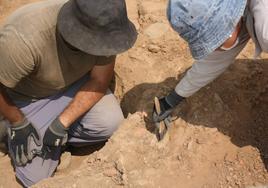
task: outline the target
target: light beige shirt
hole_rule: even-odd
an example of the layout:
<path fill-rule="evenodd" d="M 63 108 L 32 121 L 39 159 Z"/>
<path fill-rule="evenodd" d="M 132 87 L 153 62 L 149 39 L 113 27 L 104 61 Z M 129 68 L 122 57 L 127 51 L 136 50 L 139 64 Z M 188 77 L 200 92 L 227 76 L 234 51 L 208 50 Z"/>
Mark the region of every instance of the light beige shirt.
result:
<path fill-rule="evenodd" d="M 10 88 L 9 93 L 13 98 L 18 99 L 20 98 L 35 99 L 46 97 L 55 94 L 69 86 L 89 72 L 96 65 L 101 65 L 111 63 L 114 59 L 114 57 L 107 58 L 90 55 L 68 48 L 66 44 L 58 33 L 56 35 L 56 30 L 57 16 L 61 7 L 68 0 L 49 0 L 27 5 L 19 9 L 12 14 L 0 30 L 0 82 L 7 87 Z"/>

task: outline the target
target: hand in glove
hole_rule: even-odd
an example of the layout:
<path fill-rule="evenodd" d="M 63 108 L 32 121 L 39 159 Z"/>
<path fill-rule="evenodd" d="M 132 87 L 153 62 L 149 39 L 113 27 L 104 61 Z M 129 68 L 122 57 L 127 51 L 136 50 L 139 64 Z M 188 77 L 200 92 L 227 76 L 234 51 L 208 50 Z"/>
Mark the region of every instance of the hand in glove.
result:
<path fill-rule="evenodd" d="M 36 146 L 40 146 L 41 144 L 39 139 L 40 139 L 39 135 L 36 130 L 30 122 L 26 119 L 25 118 L 22 122 L 15 124 L 14 124 L 9 128 L 8 135 L 10 142 L 11 155 L 14 161 L 17 166 L 24 166 L 35 157 L 33 152 L 29 151 L 29 145 L 31 140 L 33 140 Z"/>
<path fill-rule="evenodd" d="M 47 147 L 51 149 L 55 149 L 56 147 L 60 147 L 65 145 L 67 143 L 68 137 L 68 128 L 65 128 L 64 125 L 60 122 L 59 118 L 56 118 L 51 124 L 46 131 L 43 139 L 43 143 L 44 147 Z"/>
<path fill-rule="evenodd" d="M 156 108 L 154 105 L 153 114 L 153 119 L 154 123 L 156 123 L 165 120 L 167 118 L 169 118 L 174 108 L 186 98 L 182 97 L 179 95 L 174 91 L 167 96 L 159 99 L 160 107 L 161 111 L 160 114 L 157 113 Z"/>

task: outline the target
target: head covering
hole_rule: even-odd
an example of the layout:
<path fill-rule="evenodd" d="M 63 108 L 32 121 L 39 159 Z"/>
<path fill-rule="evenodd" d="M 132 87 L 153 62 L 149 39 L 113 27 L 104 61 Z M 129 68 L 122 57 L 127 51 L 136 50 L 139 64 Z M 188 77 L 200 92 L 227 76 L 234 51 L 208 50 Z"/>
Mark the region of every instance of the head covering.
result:
<path fill-rule="evenodd" d="M 187 41 L 192 54 L 193 58 L 197 59 L 202 59 L 222 45 L 229 37 L 233 32 L 235 30 L 236 26 L 243 15 L 245 8 L 246 8 L 247 0 L 170 0 L 169 3 L 167 13 L 170 23 L 174 30 L 179 33 L 182 38 Z"/>
<path fill-rule="evenodd" d="M 121 53 L 127 50 L 133 46 L 137 38 L 137 33 L 134 24 L 128 20 L 125 0 L 71 0 L 64 4 L 60 11 L 58 16 L 57 29 L 64 39 L 73 46 L 86 53 L 99 56 L 109 56 Z"/>

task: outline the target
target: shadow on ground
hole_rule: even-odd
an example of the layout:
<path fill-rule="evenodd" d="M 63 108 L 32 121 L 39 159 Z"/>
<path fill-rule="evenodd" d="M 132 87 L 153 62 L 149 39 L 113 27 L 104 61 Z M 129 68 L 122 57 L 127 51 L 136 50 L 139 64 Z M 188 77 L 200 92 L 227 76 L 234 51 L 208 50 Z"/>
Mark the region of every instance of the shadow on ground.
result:
<path fill-rule="evenodd" d="M 193 96 L 189 98 L 184 102 L 175 110 L 174 115 L 177 116 L 194 125 L 216 128 L 221 132 L 231 138 L 232 143 L 240 147 L 251 145 L 259 150 L 262 158 L 267 170 L 268 170 L 268 59 L 262 60 L 238 60 L 222 75 L 210 85 L 202 89 Z M 126 117 L 130 113 L 141 112 L 145 112 L 150 116 L 146 120 L 146 126 L 149 131 L 153 132 L 153 128 L 150 117 L 153 105 L 153 98 L 156 96 L 163 96 L 172 90 L 178 82 L 177 78 L 170 77 L 160 83 L 144 83 L 136 86 L 125 94 L 121 102 L 121 106 Z"/>
<path fill-rule="evenodd" d="M 67 151 L 71 152 L 73 154 L 71 155 L 78 156 L 84 156 L 89 155 L 97 151 L 98 151 L 103 148 L 106 142 L 102 142 L 97 144 L 92 145 L 76 146 L 72 145 L 68 146 Z"/>

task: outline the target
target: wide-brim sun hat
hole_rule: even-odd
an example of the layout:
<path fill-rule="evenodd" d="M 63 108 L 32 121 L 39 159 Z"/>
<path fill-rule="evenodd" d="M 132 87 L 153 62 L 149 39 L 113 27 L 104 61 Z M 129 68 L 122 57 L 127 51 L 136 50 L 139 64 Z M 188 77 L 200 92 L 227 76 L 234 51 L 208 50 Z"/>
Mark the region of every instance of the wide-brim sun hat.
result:
<path fill-rule="evenodd" d="M 171 25 L 175 31 L 179 33 L 182 38 L 187 41 L 192 55 L 196 60 L 202 59 L 214 51 L 218 48 L 228 39 L 235 29 L 237 25 L 244 13 L 247 4 L 247 0 L 170 0 L 168 6 L 167 13 L 168 19 Z"/>
<path fill-rule="evenodd" d="M 71 0 L 64 4 L 59 13 L 57 21 L 57 29 L 64 39 L 67 42 L 78 49 L 86 53 L 98 56 L 109 56 L 118 54 L 126 51 L 133 46 L 137 38 L 137 32 L 133 23 L 128 19 L 125 0 Z"/>

